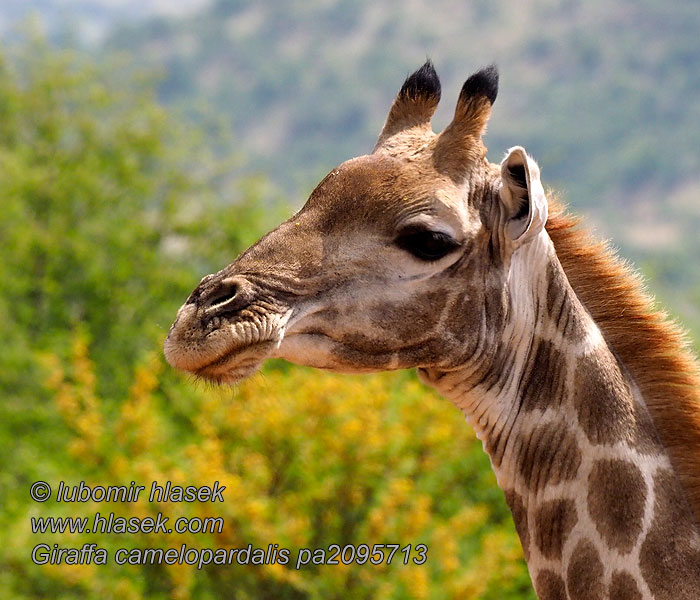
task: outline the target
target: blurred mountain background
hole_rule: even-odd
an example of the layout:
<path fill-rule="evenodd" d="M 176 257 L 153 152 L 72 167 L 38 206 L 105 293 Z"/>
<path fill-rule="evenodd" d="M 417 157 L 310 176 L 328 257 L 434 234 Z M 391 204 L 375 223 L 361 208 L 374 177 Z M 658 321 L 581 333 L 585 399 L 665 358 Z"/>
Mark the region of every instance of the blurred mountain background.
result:
<path fill-rule="evenodd" d="M 159 346 L 179 304 L 202 275 L 225 266 L 245 246 L 301 204 L 324 174 L 346 158 L 370 152 L 393 98 L 407 74 L 431 57 L 443 81 L 443 101 L 433 122 L 436 131 L 448 124 L 462 83 L 477 67 L 496 62 L 502 79 L 486 142 L 495 163 L 509 146 L 521 144 L 540 162 L 544 181 L 645 274 L 652 292 L 692 332 L 696 347 L 700 334 L 700 12 L 694 2 L 530 0 L 515 4 L 500 0 L 391 2 L 360 0 L 4 0 L 0 5 L 0 192 L 3 204 L 0 309 L 10 317 L 2 321 L 0 458 L 8 467 L 0 476 L 1 529 L 5 532 L 0 583 L 6 597 L 111 597 L 118 582 L 121 597 L 214 597 L 242 585 L 240 598 L 330 598 L 337 586 L 354 585 L 356 597 L 440 597 L 441 592 L 476 598 L 530 598 L 523 562 L 507 572 L 517 546 L 508 514 L 476 440 L 465 437 L 471 464 L 446 461 L 445 470 L 467 491 L 462 511 L 459 494 L 425 473 L 425 449 L 416 441 L 396 455 L 379 440 L 397 434 L 407 444 L 412 432 L 377 424 L 375 452 L 392 470 L 362 473 L 368 488 L 354 489 L 352 413 L 334 415 L 348 446 L 312 448 L 338 462 L 302 486 L 328 501 L 324 509 L 332 514 L 334 497 L 348 502 L 337 524 L 312 520 L 319 504 L 294 496 L 295 475 L 276 483 L 259 474 L 306 468 L 272 460 L 304 445 L 287 424 L 260 431 L 215 414 L 212 402 L 232 403 L 230 394 L 197 388 L 163 367 Z M 28 515 L 56 508 L 29 504 L 25 491 L 34 479 L 146 480 L 154 474 L 175 478 L 198 472 L 259 483 L 258 491 L 226 518 L 247 532 L 240 542 L 304 544 L 364 539 L 375 522 L 387 522 L 385 536 L 421 533 L 447 548 L 450 529 L 469 533 L 428 570 L 387 573 L 380 585 L 363 570 L 316 572 L 313 578 L 273 570 L 262 578 L 247 571 L 197 573 L 143 568 L 137 576 L 122 569 L 98 577 L 83 568 L 38 569 L 25 564 L 34 540 L 27 532 Z M 456 410 L 451 422 L 434 396 L 421 397 L 409 375 L 369 379 L 389 416 L 427 401 L 426 418 L 446 419 L 446 430 L 425 432 L 437 454 L 449 457 L 450 439 L 462 424 Z M 321 386 L 290 402 L 289 422 L 306 417 L 312 397 L 348 397 L 348 412 L 360 393 L 352 378 L 323 377 Z M 236 393 L 239 402 L 262 381 L 274 381 L 278 392 L 303 388 L 303 371 L 273 363 L 265 378 Z M 199 447 L 223 452 L 221 462 L 204 469 Z M 274 521 L 278 502 L 301 512 L 285 523 Z M 380 516 L 401 505 L 411 517 L 405 524 Z M 139 437 L 137 424 L 151 423 L 150 439 Z M 235 543 L 232 535 L 210 543 Z M 86 423 L 101 423 L 98 436 Z"/>
<path fill-rule="evenodd" d="M 655 291 L 697 332 L 700 325 L 700 274 L 689 268 L 700 250 L 700 154 L 697 150 L 700 137 L 700 12 L 690 0 L 669 4 L 655 0 L 603 2 L 529 0 L 516 6 L 504 1 L 479 0 L 456 5 L 450 1 L 392 3 L 369 1 L 305 1 L 183 0 L 175 3 L 162 0 L 9 0 L 0 6 L 0 29 L 7 35 L 30 14 L 37 16 L 55 43 L 77 47 L 98 56 L 123 55 L 130 68 L 146 68 L 159 75 L 158 96 L 164 104 L 176 107 L 195 122 L 213 112 L 228 119 L 227 143 L 240 155 L 234 174 L 262 173 L 285 192 L 296 207 L 305 199 L 315 182 L 340 161 L 370 151 L 392 98 L 406 75 L 431 56 L 444 83 L 443 101 L 435 120 L 436 129 L 448 123 L 461 83 L 474 70 L 493 61 L 499 65 L 502 83 L 486 141 L 496 162 L 508 146 L 521 143 L 540 163 L 546 183 L 561 192 L 568 203 L 589 216 L 602 237 L 609 237 L 656 282 Z"/>

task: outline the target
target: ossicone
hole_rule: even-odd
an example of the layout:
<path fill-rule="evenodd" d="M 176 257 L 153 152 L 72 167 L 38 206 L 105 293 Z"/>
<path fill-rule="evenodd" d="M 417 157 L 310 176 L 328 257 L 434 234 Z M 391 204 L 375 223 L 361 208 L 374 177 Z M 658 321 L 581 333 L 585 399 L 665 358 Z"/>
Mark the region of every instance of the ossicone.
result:
<path fill-rule="evenodd" d="M 482 141 L 491 112 L 492 106 L 497 96 L 499 77 L 497 67 L 492 64 L 477 71 L 468 78 L 463 85 L 458 99 L 453 120 L 439 136 L 434 155 L 437 168 L 442 172 L 448 173 L 454 180 L 459 181 L 468 173 L 475 161 L 483 160 L 486 155 L 486 148 Z"/>
<path fill-rule="evenodd" d="M 484 132 L 491 113 L 491 108 L 498 94 L 499 75 L 496 66 L 492 64 L 474 73 L 467 79 L 462 87 L 458 100 L 453 121 L 450 126 L 460 131 L 464 134 L 481 137 Z"/>
<path fill-rule="evenodd" d="M 441 94 L 441 84 L 432 62 L 428 59 L 420 68 L 407 77 L 399 91 L 392 105 L 384 126 L 379 136 L 375 150 L 385 143 L 391 137 L 406 130 L 416 128 L 424 130 L 430 130 L 430 121 L 438 105 Z"/>

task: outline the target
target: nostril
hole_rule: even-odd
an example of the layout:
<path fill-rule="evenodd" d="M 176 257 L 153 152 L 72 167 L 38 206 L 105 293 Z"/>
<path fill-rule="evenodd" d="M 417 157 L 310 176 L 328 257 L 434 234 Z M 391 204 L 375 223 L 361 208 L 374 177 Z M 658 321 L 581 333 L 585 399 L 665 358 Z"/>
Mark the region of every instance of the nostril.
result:
<path fill-rule="evenodd" d="M 218 307 L 226 304 L 235 299 L 238 292 L 238 286 L 233 283 L 228 285 L 223 289 L 218 290 L 216 294 L 211 297 L 207 304 L 211 308 Z"/>

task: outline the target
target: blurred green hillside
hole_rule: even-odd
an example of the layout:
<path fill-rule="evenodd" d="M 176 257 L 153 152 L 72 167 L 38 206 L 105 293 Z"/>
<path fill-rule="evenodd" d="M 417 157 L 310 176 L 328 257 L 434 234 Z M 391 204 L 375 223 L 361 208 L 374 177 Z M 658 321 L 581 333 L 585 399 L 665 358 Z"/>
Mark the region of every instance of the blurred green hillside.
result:
<path fill-rule="evenodd" d="M 540 162 L 546 183 L 562 191 L 575 208 L 591 215 L 602 236 L 611 237 L 659 283 L 658 293 L 700 333 L 700 274 L 688 266 L 700 253 L 700 155 L 697 150 L 700 137 L 700 12 L 691 0 L 671 3 L 655 0 L 603 2 L 529 0 L 516 4 L 498 0 L 457 3 L 441 0 L 397 4 L 364 0 L 330 2 L 215 0 L 206 8 L 183 18 L 157 18 L 118 30 L 106 41 L 106 49 L 126 51 L 135 63 L 159 69 L 163 75 L 158 97 L 192 112 L 205 101 L 231 118 L 236 148 L 244 148 L 248 159 L 239 172 L 261 171 L 292 193 L 299 205 L 319 178 L 339 162 L 371 150 L 390 103 L 404 77 L 431 55 L 444 82 L 443 100 L 436 119 L 436 128 L 448 123 L 462 82 L 475 68 L 495 61 L 501 69 L 501 87 L 487 138 L 492 160 L 498 161 L 508 146 L 523 144 Z"/>
<path fill-rule="evenodd" d="M 653 183 L 666 187 L 700 166 L 695 150 L 698 128 L 700 77 L 695 67 L 700 59 L 700 15 L 693 3 L 633 2 L 556 2 L 529 0 L 517 6 L 502 1 L 455 3 L 444 1 L 396 5 L 378 2 L 304 2 L 215 0 L 208 9 L 182 19 L 159 18 L 114 33 L 106 46 L 133 52 L 138 61 L 165 70 L 158 92 L 166 102 L 189 102 L 206 96 L 232 117 L 236 138 L 276 178 L 287 178 L 300 171 L 308 172 L 306 185 L 348 156 L 370 150 L 390 102 L 405 74 L 432 56 L 447 86 L 439 121 L 444 125 L 454 106 L 458 88 L 472 69 L 493 61 L 501 67 L 502 85 L 489 136 L 495 158 L 518 139 L 545 163 L 551 183 L 564 184 L 578 200 L 586 197 L 591 205 L 607 200 L 591 193 L 630 190 Z"/>
<path fill-rule="evenodd" d="M 59 35 L 62 51 L 36 37 L 20 35 L 0 53 L 0 327 L 0 507 L 0 598 L 449 598 L 521 599 L 534 598 L 508 511 L 480 446 L 456 409 L 418 384 L 411 372 L 369 377 L 339 377 L 272 362 L 261 374 L 233 389 L 211 389 L 181 377 L 164 364 L 160 345 L 179 305 L 203 275 L 217 270 L 298 206 L 323 174 L 346 158 L 370 151 L 392 99 L 407 74 L 431 55 L 443 79 L 443 99 L 435 127 L 448 123 L 461 83 L 476 67 L 495 61 L 501 68 L 501 88 L 486 141 L 496 162 L 508 146 L 522 144 L 541 162 L 543 177 L 647 273 L 652 291 L 700 338 L 700 118 L 700 13 L 692 2 L 500 2 L 300 2 L 221 0 L 187 16 L 139 20 L 113 29 L 103 41 L 89 45 Z M 326 547 L 331 543 L 426 543 L 430 549 L 426 565 L 320 566 L 298 571 L 280 566 L 138 566 L 32 565 L 29 554 L 38 542 L 74 547 L 94 541 L 113 552 L 119 547 L 236 547 L 245 546 Z M 28 489 L 35 480 L 102 485 L 170 480 L 179 485 L 227 485 L 223 506 L 160 504 L 39 504 L 30 500 Z M 128 516 L 224 517 L 225 529 L 217 534 L 159 535 L 31 534 L 32 516 L 90 516 L 98 511 Z"/>

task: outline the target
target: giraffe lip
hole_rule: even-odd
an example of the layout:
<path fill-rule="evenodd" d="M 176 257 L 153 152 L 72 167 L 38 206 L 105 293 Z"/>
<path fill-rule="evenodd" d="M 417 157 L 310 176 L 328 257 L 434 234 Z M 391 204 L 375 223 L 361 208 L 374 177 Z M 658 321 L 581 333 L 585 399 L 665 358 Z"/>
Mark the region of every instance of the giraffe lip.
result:
<path fill-rule="evenodd" d="M 270 354 L 275 345 L 275 341 L 267 340 L 248 345 L 231 349 L 213 360 L 197 368 L 193 372 L 196 376 L 219 383 L 225 383 L 238 381 L 253 373 Z"/>
<path fill-rule="evenodd" d="M 177 318 L 164 343 L 165 358 L 171 366 L 199 377 L 216 381 L 225 381 L 241 379 L 248 371 L 252 372 L 251 365 L 256 366 L 271 355 L 280 342 L 291 311 L 279 313 L 261 311 L 256 319 L 238 319 L 234 321 L 217 317 L 221 322 L 214 321 L 209 332 L 201 329 L 201 317 L 193 307 L 186 305 L 179 310 Z"/>

